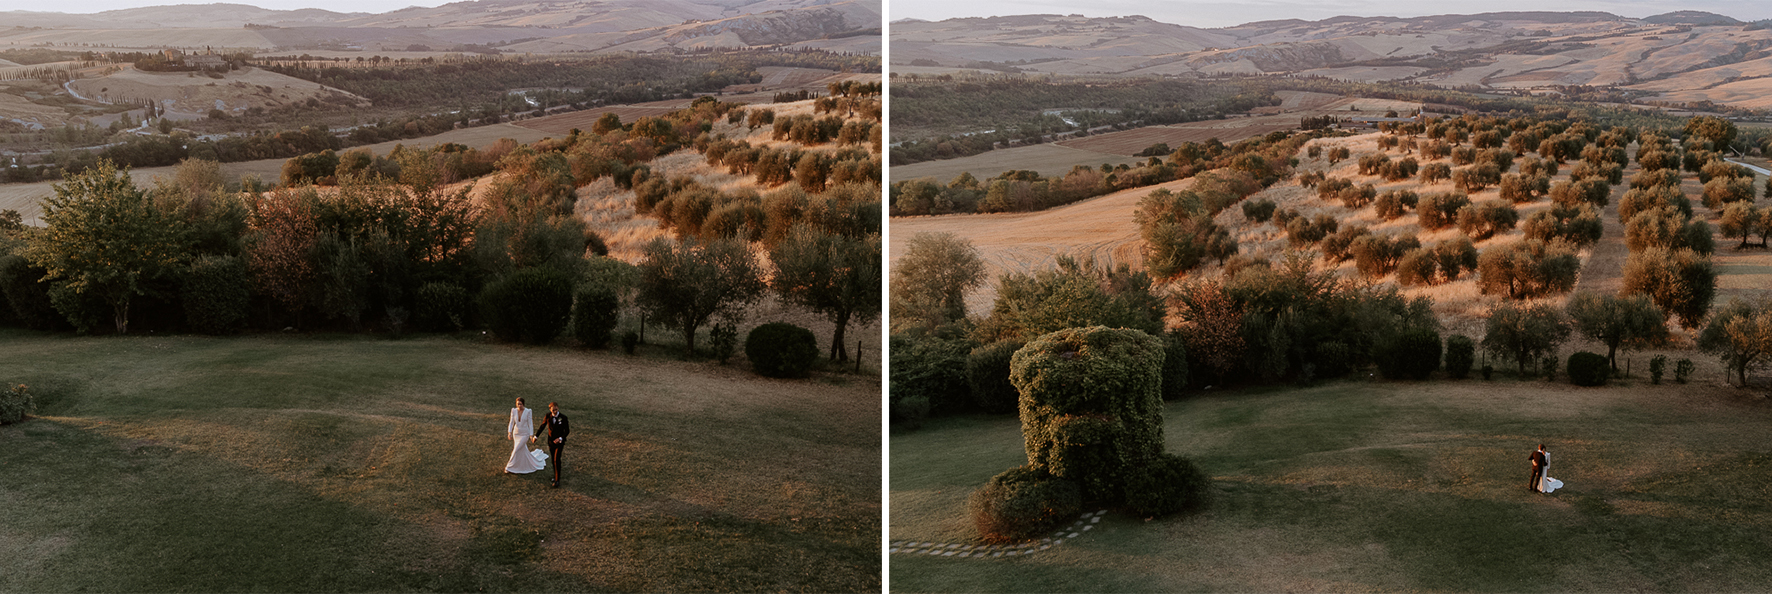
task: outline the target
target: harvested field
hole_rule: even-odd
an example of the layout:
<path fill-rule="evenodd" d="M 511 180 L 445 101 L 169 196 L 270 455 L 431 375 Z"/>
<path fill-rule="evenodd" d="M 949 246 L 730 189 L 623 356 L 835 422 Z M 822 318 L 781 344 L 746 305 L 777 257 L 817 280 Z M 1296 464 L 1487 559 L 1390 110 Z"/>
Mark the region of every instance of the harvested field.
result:
<path fill-rule="evenodd" d="M 573 129 L 589 132 L 593 124 L 606 113 L 615 113 L 625 125 L 643 117 L 659 117 L 679 107 L 665 107 L 620 105 L 616 106 L 596 108 L 556 115 L 529 119 L 513 123 L 523 128 L 565 136 Z"/>
<path fill-rule="evenodd" d="M 260 30 L 236 27 L 228 28 L 176 28 L 168 27 L 113 29 L 70 29 L 34 27 L 30 29 L 17 29 L 0 34 L 0 49 L 6 46 L 25 47 L 48 45 L 80 45 L 128 50 L 133 49 L 152 51 L 168 48 L 196 50 L 212 46 L 216 51 L 242 49 L 256 51 L 270 50 L 278 45 L 265 38 Z"/>
<path fill-rule="evenodd" d="M 1215 137 L 1227 144 L 1277 131 L 1298 129 L 1299 115 L 1276 114 L 1268 116 L 1242 117 L 1219 120 L 1211 120 L 1166 126 L 1153 126 L 1123 131 L 1099 134 L 1079 139 L 1062 141 L 1054 144 L 1065 147 L 1118 155 L 1131 156 L 1156 143 L 1166 143 L 1173 147 L 1188 142 L 1202 142 Z"/>
<path fill-rule="evenodd" d="M 1408 66 L 1372 67 L 1362 66 L 1327 68 L 1302 71 L 1299 75 L 1312 76 L 1320 76 L 1333 79 L 1357 82 L 1376 82 L 1407 79 L 1425 71 L 1424 68 Z"/>
<path fill-rule="evenodd" d="M 995 176 L 1009 170 L 1034 170 L 1045 176 L 1063 175 L 1077 165 L 1128 164 L 1139 162 L 1145 159 L 1068 147 L 1062 144 L 1042 144 L 990 151 L 963 158 L 925 162 L 888 168 L 890 180 L 906 180 L 930 177 L 945 183 L 963 172 L 970 172 L 979 179 Z"/>
<path fill-rule="evenodd" d="M 1143 266 L 1143 243 L 1132 217 L 1140 198 L 1159 188 L 1180 189 L 1192 185 L 1192 180 L 1181 180 L 1149 187 L 1128 190 L 1044 211 L 1029 213 L 896 217 L 891 220 L 891 233 L 888 258 L 902 254 L 910 237 L 923 232 L 948 233 L 971 242 L 977 247 L 986 266 L 987 283 L 967 295 L 968 311 L 976 315 L 987 314 L 995 300 L 997 278 L 1006 273 L 1030 273 L 1055 267 L 1056 256 L 1067 256 L 1111 266 L 1125 263 L 1137 269 Z"/>
<path fill-rule="evenodd" d="M 1763 110 L 1772 107 L 1772 78 L 1761 77 L 1727 83 L 1707 88 L 1667 92 L 1648 99 L 1658 101 L 1697 103 L 1707 101 L 1742 108 Z"/>
<path fill-rule="evenodd" d="M 249 68 L 224 74 L 218 79 L 190 72 L 145 72 L 130 67 L 102 77 L 79 79 L 68 84 L 81 97 L 108 103 L 136 103 L 149 100 L 164 103 L 170 111 L 204 115 L 214 108 L 229 112 L 240 112 L 252 107 L 271 109 L 301 103 L 311 99 L 325 100 L 342 97 L 367 106 L 366 99 L 323 85 L 255 68 Z"/>

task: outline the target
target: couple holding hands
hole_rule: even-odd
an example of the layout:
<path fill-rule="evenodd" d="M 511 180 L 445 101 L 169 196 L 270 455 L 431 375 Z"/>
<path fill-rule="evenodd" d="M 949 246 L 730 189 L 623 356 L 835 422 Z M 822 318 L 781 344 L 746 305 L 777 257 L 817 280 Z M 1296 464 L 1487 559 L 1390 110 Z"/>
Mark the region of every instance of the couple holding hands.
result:
<path fill-rule="evenodd" d="M 516 407 L 511 410 L 507 431 L 507 438 L 513 441 L 513 451 L 503 471 L 508 474 L 526 474 L 546 468 L 546 460 L 552 456 L 554 473 L 551 487 L 559 487 L 561 472 L 561 454 L 565 440 L 570 430 L 566 416 L 560 413 L 557 403 L 548 403 L 548 413 L 543 420 L 547 433 L 547 453 L 540 449 L 529 451 L 524 441 L 533 443 L 540 431 L 534 427 L 531 410 L 524 406 L 525 400 L 520 397 L 515 400 Z"/>

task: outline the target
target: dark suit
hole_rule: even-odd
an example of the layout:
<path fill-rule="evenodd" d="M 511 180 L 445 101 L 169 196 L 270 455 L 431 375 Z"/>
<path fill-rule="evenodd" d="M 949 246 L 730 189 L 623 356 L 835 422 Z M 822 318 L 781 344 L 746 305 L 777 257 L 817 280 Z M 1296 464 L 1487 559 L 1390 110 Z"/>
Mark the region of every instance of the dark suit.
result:
<path fill-rule="evenodd" d="M 562 460 L 561 456 L 565 440 L 570 431 L 568 419 L 564 414 L 551 414 L 544 416 L 543 423 L 547 431 L 547 443 L 554 470 L 553 482 L 557 484 L 560 480 Z"/>
<path fill-rule="evenodd" d="M 1532 472 L 1531 481 L 1529 488 L 1534 491 L 1539 491 L 1539 486 L 1541 479 L 1544 475 L 1548 462 L 1546 455 L 1542 450 L 1534 450 L 1529 459 L 1532 464 Z"/>

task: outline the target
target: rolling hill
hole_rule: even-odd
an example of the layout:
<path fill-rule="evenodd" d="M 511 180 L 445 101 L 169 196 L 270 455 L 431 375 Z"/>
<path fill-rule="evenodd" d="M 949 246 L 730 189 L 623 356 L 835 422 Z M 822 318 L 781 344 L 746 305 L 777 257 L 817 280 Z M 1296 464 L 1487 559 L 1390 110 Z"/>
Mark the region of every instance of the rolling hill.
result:
<path fill-rule="evenodd" d="M 160 6 L 81 14 L 0 10 L 0 22 L 11 27 L 0 31 L 0 48 L 48 44 L 126 49 L 201 48 L 207 47 L 269 51 L 323 49 L 398 51 L 420 47 L 438 51 L 508 49 L 512 51 L 649 51 L 678 48 L 775 46 L 860 35 L 879 38 L 881 3 L 857 0 L 767 0 L 753 1 L 629 0 L 564 2 L 533 0 L 472 0 L 432 8 L 412 7 L 380 14 L 335 12 L 317 9 L 273 10 L 238 4 Z"/>
<path fill-rule="evenodd" d="M 893 69 L 903 74 L 938 74 L 958 68 L 1060 75 L 1190 77 L 1235 74 L 1320 76 L 1361 82 L 1400 81 L 1444 87 L 1522 93 L 1560 92 L 1570 87 L 1606 87 L 1621 90 L 1639 102 L 1697 103 L 1706 101 L 1749 109 L 1763 108 L 1767 77 L 1772 73 L 1772 30 L 1711 12 L 1679 11 L 1636 20 L 1604 12 L 1509 12 L 1419 17 L 1339 17 L 1317 21 L 1273 20 L 1213 30 L 1163 23 L 1141 16 L 1094 18 L 1080 16 L 1037 15 L 898 22 L 892 27 Z"/>

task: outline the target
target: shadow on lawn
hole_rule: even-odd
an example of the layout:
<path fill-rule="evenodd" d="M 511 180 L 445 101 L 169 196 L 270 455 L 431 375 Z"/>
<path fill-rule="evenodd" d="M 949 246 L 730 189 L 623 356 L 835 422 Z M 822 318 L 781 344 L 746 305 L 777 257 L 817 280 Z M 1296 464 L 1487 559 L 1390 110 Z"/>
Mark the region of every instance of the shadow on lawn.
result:
<path fill-rule="evenodd" d="M 466 542 L 454 542 L 421 525 L 320 496 L 304 486 L 161 443 L 103 435 L 87 422 L 58 418 L 39 418 L 0 429 L 0 465 L 9 479 L 0 485 L 0 499 L 18 502 L 6 510 L 7 544 L 38 553 L 0 560 L 0 591 L 157 591 L 180 590 L 216 591 L 513 590 L 597 590 L 582 578 L 536 566 L 538 535 L 513 525 L 489 525 L 476 529 Z"/>

